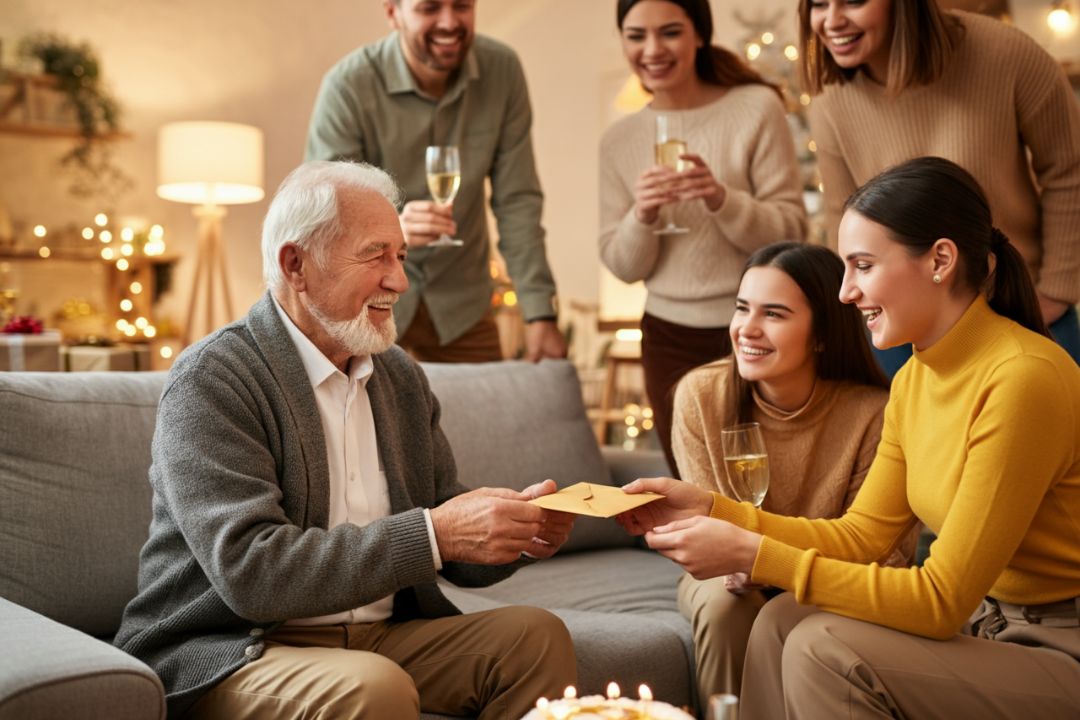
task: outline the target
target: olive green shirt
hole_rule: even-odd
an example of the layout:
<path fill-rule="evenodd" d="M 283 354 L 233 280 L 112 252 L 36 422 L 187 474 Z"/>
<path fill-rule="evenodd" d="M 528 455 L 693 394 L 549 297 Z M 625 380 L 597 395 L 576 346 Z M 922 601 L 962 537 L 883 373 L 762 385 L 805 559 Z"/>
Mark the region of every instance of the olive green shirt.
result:
<path fill-rule="evenodd" d="M 452 210 L 463 246 L 410 249 L 405 267 L 410 286 L 394 309 L 399 334 L 405 332 L 423 298 L 443 344 L 451 342 L 476 324 L 490 306 L 493 288 L 485 207 L 485 179 L 491 178 L 491 206 L 497 220 L 499 244 L 526 320 L 555 316 L 555 286 L 546 257 L 541 219 L 543 197 L 536 172 L 530 133 L 532 116 L 524 75 L 519 60 L 509 47 L 480 35 L 442 98 L 436 100 L 421 94 L 403 56 L 397 32 L 375 43 L 358 49 L 339 61 L 324 77 L 310 123 L 306 151 L 306 160 L 345 159 L 368 162 L 388 171 L 402 188 L 408 201 L 431 199 L 426 183 L 424 156 L 427 145 L 457 145 L 460 151 L 462 182 Z"/>

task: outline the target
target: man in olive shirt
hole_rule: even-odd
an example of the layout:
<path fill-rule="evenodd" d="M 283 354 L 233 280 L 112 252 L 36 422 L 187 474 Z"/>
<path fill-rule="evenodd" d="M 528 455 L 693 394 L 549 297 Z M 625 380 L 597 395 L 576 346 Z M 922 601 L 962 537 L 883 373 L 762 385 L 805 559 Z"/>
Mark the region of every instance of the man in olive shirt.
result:
<path fill-rule="evenodd" d="M 406 273 L 411 287 L 394 309 L 401 345 L 422 361 L 473 362 L 501 360 L 498 332 L 490 309 L 492 286 L 483 185 L 491 179 L 491 205 L 498 222 L 499 250 L 506 261 L 526 323 L 526 358 L 565 357 L 566 345 L 556 325 L 555 286 L 545 253 L 544 231 L 540 223 L 543 198 L 536 173 L 531 141 L 531 109 L 521 65 L 511 49 L 489 38 L 475 36 L 475 0 L 383 0 L 388 19 L 395 32 L 380 41 L 358 49 L 337 63 L 325 76 L 314 109 L 307 140 L 306 159 L 348 159 L 368 162 L 390 171 L 408 198 L 399 216 L 409 249 Z M 428 145 L 457 145 L 461 155 L 461 186 L 452 207 L 432 203 L 426 182 L 424 154 Z M 426 247 L 444 233 L 464 241 L 459 247 Z"/>

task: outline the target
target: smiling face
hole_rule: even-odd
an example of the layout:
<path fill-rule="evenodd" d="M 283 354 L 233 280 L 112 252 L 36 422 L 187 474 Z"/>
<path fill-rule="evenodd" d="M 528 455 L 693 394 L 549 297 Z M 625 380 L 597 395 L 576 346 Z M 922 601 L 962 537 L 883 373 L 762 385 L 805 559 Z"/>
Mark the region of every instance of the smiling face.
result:
<path fill-rule="evenodd" d="M 943 289 L 931 281 L 934 273 L 933 259 L 927 256 L 912 256 L 905 246 L 893 240 L 885 227 L 866 218 L 853 210 L 848 210 L 843 216 L 839 230 L 839 253 L 845 263 L 845 273 L 839 300 L 857 306 L 864 316 L 875 347 L 883 349 L 911 342 L 922 351 L 941 335 L 939 303 L 934 296 Z"/>
<path fill-rule="evenodd" d="M 305 304 L 309 313 L 330 340 L 311 338 L 332 361 L 343 352 L 353 356 L 385 352 L 397 337 L 392 312 L 393 305 L 408 286 L 403 267 L 405 257 L 404 242 L 397 214 L 391 204 L 375 191 L 339 188 L 339 218 L 343 231 L 331 244 L 321 262 L 305 253 Z M 338 347 L 322 347 L 329 342 Z"/>
<path fill-rule="evenodd" d="M 815 380 L 815 360 L 812 311 L 805 295 L 794 280 L 776 267 L 762 266 L 750 268 L 743 274 L 736 301 L 736 309 L 730 324 L 730 334 L 739 373 L 745 380 L 756 383 L 759 394 L 775 405 L 787 409 L 786 405 L 800 406 L 809 396 Z"/>
<path fill-rule="evenodd" d="M 475 34 L 475 0 L 385 0 L 384 5 L 390 25 L 399 32 L 403 51 L 408 65 L 414 76 L 423 83 L 436 78 L 443 78 L 460 67 L 471 47 Z"/>
<path fill-rule="evenodd" d="M 853 69 L 866 66 L 877 81 L 885 82 L 892 39 L 892 0 L 808 0 L 810 4 L 810 28 L 842 69 Z"/>
<path fill-rule="evenodd" d="M 703 41 L 696 33 L 691 19 L 681 7 L 665 0 L 643 0 L 632 7 L 624 17 L 621 32 L 623 50 L 631 68 L 638 76 L 644 86 L 652 93 L 679 92 L 696 84 L 695 56 L 698 48 L 703 46 Z"/>

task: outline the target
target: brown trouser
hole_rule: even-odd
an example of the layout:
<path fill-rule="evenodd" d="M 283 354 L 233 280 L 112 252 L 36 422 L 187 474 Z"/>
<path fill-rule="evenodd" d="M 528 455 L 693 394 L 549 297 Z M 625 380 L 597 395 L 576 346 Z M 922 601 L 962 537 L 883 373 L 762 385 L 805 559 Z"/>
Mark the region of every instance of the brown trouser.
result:
<path fill-rule="evenodd" d="M 532 708 L 539 696 L 560 697 L 567 685 L 576 684 L 576 661 L 569 634 L 560 620 L 546 611 L 529 607 L 510 607 L 436 619 L 312 627 L 285 626 L 267 636 L 265 652 L 220 683 L 197 703 L 190 717 L 227 720 L 372 718 L 418 718 L 420 711 L 457 716 L 477 716 L 482 720 L 517 720 Z"/>
<path fill-rule="evenodd" d="M 645 313 L 641 321 L 642 339 L 642 362 L 646 393 L 652 407 L 657 436 L 674 478 L 680 477 L 672 451 L 671 438 L 673 415 L 674 390 L 680 379 L 692 369 L 730 354 L 732 348 L 728 327 L 695 328 L 668 322 Z"/>
<path fill-rule="evenodd" d="M 739 694 L 747 645 L 755 618 L 767 599 L 760 591 L 751 591 L 741 595 L 735 595 L 726 589 L 723 576 L 699 581 L 685 573 L 678 582 L 678 604 L 681 614 L 691 622 L 694 640 L 699 706 L 704 710 L 710 697 L 715 694 Z"/>
<path fill-rule="evenodd" d="M 912 718 L 921 719 L 994 718 L 1056 719 L 1080 717 L 1080 634 L 1077 600 L 1032 609 L 1027 620 L 1021 607 L 985 603 L 962 633 L 942 642 L 798 605 L 789 592 L 766 604 L 753 627 L 744 668 L 740 714 L 742 720 L 797 718 Z"/>
<path fill-rule="evenodd" d="M 441 345 L 438 335 L 425 303 L 421 301 L 410 325 L 398 340 L 398 344 L 419 362 L 466 363 L 497 362 L 503 360 L 498 328 L 489 309 L 476 324 L 459 337 L 445 345 Z"/>

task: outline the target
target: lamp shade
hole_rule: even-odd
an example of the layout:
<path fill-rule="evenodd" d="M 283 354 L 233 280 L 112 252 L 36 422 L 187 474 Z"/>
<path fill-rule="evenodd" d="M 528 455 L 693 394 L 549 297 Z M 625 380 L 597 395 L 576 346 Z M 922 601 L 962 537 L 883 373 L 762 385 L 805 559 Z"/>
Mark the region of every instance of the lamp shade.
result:
<path fill-rule="evenodd" d="M 203 205 L 240 204 L 256 202 L 263 198 L 263 134 L 259 128 L 242 124 L 219 122 L 176 122 L 161 127 L 158 139 L 158 196 L 166 200 Z"/>

